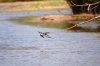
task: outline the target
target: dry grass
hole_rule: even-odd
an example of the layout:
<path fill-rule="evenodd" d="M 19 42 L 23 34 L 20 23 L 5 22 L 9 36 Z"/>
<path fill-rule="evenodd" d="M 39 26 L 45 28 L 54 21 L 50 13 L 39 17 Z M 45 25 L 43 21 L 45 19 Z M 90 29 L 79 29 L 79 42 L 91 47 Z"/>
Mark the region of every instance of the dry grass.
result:
<path fill-rule="evenodd" d="M 7 3 L 0 3 L 0 6 L 6 6 L 9 7 L 7 6 L 11 7 L 6 9 L 0 10 L 0 12 L 9 11 L 26 11 L 39 10 L 46 10 L 57 9 L 61 9 L 70 8 L 66 2 L 67 1 L 62 1 L 64 0 L 60 1 L 38 1 L 40 2 L 36 1 L 26 2 L 21 2 Z"/>

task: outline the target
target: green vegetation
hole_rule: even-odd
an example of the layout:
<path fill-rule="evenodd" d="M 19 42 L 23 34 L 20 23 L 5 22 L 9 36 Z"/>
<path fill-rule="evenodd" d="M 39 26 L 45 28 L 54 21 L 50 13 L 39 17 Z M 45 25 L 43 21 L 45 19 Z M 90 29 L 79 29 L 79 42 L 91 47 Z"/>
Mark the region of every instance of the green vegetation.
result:
<path fill-rule="evenodd" d="M 60 1 L 54 0 L 56 1 L 37 1 L 25 2 L 21 2 L 7 3 L 1 3 L 0 6 L 6 6 L 11 7 L 6 9 L 1 9 L 0 12 L 6 12 L 11 11 L 9 12 L 16 11 L 27 11 L 40 10 L 48 10 L 57 9 L 61 9 L 70 8 L 67 3 L 67 2 L 63 0 L 58 0 Z M 12 4 L 12 5 L 11 6 L 11 4 Z"/>
<path fill-rule="evenodd" d="M 39 0 L 0 0 L 0 2 L 11 2 L 22 1 L 41 1 Z"/>
<path fill-rule="evenodd" d="M 100 22 L 100 18 L 99 18 L 95 20 L 99 21 L 97 22 Z"/>
<path fill-rule="evenodd" d="M 25 16 L 27 17 L 14 18 L 13 18 L 9 20 L 13 21 L 17 23 L 30 25 L 39 26 L 51 28 L 58 28 L 63 29 L 73 26 L 74 24 L 66 22 L 59 22 L 61 23 L 49 21 L 48 22 L 44 22 L 38 19 L 38 17 L 30 16 Z"/>
<path fill-rule="evenodd" d="M 48 22 L 44 22 L 40 20 L 39 21 L 39 17 L 33 16 L 26 16 L 26 17 L 12 18 L 9 20 L 15 22 L 16 23 L 28 25 L 37 26 L 45 27 L 50 28 L 55 28 L 64 29 L 74 26 L 72 25 L 76 25 L 70 22 L 59 22 L 61 23 L 57 22 L 49 21 Z M 77 26 L 75 27 L 69 30 L 72 30 L 70 31 L 83 32 L 100 32 L 100 27 L 99 25 L 96 29 L 90 28 L 84 28 Z"/>
<path fill-rule="evenodd" d="M 36 8 L 47 7 L 54 7 L 52 6 L 57 7 L 61 6 L 60 7 L 62 6 L 66 6 L 68 4 L 64 1 L 43 1 L 45 2 L 39 1 L 41 2 L 33 2 L 33 5 L 32 3 L 30 7 L 36 7 L 34 8 L 38 7 Z"/>
<path fill-rule="evenodd" d="M 11 2 L 22 1 L 49 1 L 51 0 L 48 0 L 0 0 L 0 2 Z M 58 1 L 58 0 L 56 0 L 54 1 L 57 1 Z M 59 1 L 62 1 L 60 0 L 59 0 Z M 50 1 L 53 1 L 53 0 Z M 63 1 L 64 1 L 65 0 L 63 0 Z"/>

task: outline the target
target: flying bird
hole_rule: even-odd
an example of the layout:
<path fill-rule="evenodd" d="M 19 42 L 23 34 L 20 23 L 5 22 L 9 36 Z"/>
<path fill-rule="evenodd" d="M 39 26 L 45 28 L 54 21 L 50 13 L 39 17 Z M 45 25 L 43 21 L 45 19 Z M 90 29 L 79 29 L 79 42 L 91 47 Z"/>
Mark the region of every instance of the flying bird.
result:
<path fill-rule="evenodd" d="M 48 37 L 46 38 L 51 38 L 48 34 L 51 32 L 42 32 L 38 31 L 38 32 L 42 38 Z"/>

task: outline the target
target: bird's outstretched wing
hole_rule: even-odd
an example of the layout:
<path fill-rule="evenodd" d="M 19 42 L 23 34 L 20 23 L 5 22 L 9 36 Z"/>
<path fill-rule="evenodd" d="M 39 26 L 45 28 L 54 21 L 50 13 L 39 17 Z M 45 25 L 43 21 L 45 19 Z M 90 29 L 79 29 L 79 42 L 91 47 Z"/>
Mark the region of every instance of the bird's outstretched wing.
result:
<path fill-rule="evenodd" d="M 39 34 L 42 34 L 42 32 L 38 31 Z"/>
<path fill-rule="evenodd" d="M 48 34 L 51 32 L 42 32 L 38 31 L 38 32 L 42 38 L 47 37 L 47 38 L 51 38 Z"/>
<path fill-rule="evenodd" d="M 44 36 L 40 34 L 41 37 L 44 38 Z"/>

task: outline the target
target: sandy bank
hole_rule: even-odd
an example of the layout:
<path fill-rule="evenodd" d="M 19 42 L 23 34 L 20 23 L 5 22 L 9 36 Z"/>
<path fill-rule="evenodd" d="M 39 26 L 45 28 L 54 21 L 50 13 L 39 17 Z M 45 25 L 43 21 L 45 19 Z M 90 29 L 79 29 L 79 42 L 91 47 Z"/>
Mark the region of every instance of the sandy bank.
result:
<path fill-rule="evenodd" d="M 75 15 L 72 14 L 68 15 L 50 15 L 39 17 L 38 17 L 41 21 L 46 22 L 52 22 L 50 21 L 56 22 L 60 22 L 71 21 L 75 22 L 76 21 L 85 21 L 90 19 L 94 17 L 96 17 L 92 14 L 83 14 Z M 98 15 L 97 14 L 97 16 L 98 16 Z"/>

